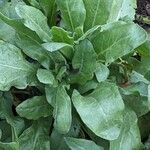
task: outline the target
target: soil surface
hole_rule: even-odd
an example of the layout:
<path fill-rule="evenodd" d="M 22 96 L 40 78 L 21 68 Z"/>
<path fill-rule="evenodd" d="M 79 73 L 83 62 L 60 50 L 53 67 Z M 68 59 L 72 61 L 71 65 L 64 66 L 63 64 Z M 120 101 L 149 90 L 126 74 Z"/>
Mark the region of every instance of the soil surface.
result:
<path fill-rule="evenodd" d="M 149 25 L 145 23 L 141 20 L 138 18 L 141 17 L 139 18 L 146 17 L 150 16 L 150 0 L 137 0 L 137 4 L 136 17 L 136 21 L 134 22 L 136 22 L 141 26 L 146 29 L 150 29 L 150 25 Z"/>

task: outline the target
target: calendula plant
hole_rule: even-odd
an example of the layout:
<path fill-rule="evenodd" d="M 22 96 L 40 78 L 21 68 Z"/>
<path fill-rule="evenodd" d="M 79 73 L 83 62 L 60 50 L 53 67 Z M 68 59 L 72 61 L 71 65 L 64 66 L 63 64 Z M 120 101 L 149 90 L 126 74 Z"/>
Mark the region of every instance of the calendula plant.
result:
<path fill-rule="evenodd" d="M 150 149 L 149 143 L 144 144 L 142 141 L 148 134 L 150 128 L 143 127 L 150 124 L 142 120 L 147 117 L 150 108 L 150 43 L 148 35 L 145 30 L 133 22 L 135 14 L 136 4 L 136 0 L 0 0 L 0 150 L 86 150 L 139 150 L 145 148 Z"/>

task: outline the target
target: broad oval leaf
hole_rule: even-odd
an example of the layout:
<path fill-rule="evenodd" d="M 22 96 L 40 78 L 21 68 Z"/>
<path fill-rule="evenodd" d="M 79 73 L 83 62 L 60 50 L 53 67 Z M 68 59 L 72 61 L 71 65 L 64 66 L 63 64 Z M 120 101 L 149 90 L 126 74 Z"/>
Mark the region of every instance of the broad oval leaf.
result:
<path fill-rule="evenodd" d="M 36 72 L 36 68 L 31 64 L 26 61 L 23 56 L 20 49 L 19 49 L 13 45 L 2 41 L 0 41 L 0 90 L 4 91 L 9 90 L 11 86 L 14 86 L 18 88 L 24 88 L 28 85 L 30 84 L 34 84 L 38 81 L 37 80 L 35 76 Z"/>
<path fill-rule="evenodd" d="M 86 125 L 97 135 L 103 138 L 108 140 L 112 140 L 117 139 L 120 134 L 122 125 L 123 117 L 124 104 L 120 94 L 116 85 L 112 83 L 105 82 L 101 82 L 98 86 L 90 95 L 84 97 L 82 96 L 76 91 L 73 92 L 72 99 L 74 105 L 81 118 Z"/>
<path fill-rule="evenodd" d="M 22 117 L 26 117 L 24 118 L 36 120 L 41 117 L 46 117 L 52 115 L 52 108 L 47 102 L 45 96 L 35 96 L 35 97 L 28 99 L 23 102 L 16 107 L 16 109 L 17 113 Z"/>
<path fill-rule="evenodd" d="M 134 49 L 138 47 L 142 44 L 147 40 L 147 35 L 145 31 L 140 27 L 137 25 L 133 23 L 129 23 L 118 22 L 110 24 L 103 26 L 105 27 L 101 30 L 96 30 L 93 34 L 89 36 L 89 39 L 92 43 L 94 48 L 98 55 L 100 59 L 103 59 L 107 62 L 105 63 L 110 63 L 123 56 L 129 53 L 133 52 Z"/>
<path fill-rule="evenodd" d="M 15 9 L 16 9 L 17 14 L 23 19 L 24 19 L 24 22 L 23 22 L 25 26 L 36 32 L 42 40 L 46 42 L 50 42 L 51 41 L 51 37 L 50 30 L 47 24 L 47 19 L 41 11 L 33 7 L 25 5 L 17 5 Z"/>
<path fill-rule="evenodd" d="M 135 113 L 131 110 L 127 108 L 126 107 L 124 114 L 124 121 L 123 123 L 122 130 L 119 137 L 117 137 L 119 138 L 113 141 L 110 141 L 110 150 L 134 150 L 134 149 L 136 150 L 141 149 L 141 144 L 142 146 L 141 142 L 140 133 L 137 123 L 137 117 Z"/>
<path fill-rule="evenodd" d="M 59 8 L 61 12 L 62 16 L 63 22 L 67 30 L 75 32 L 75 31 L 77 28 L 81 28 L 82 31 L 83 27 L 83 26 L 86 14 L 86 10 L 85 10 L 83 1 L 81 0 L 56 0 L 57 5 Z"/>
<path fill-rule="evenodd" d="M 83 139 L 72 138 L 70 137 L 66 137 L 65 140 L 67 144 L 71 150 L 103 150 L 103 148 L 97 145 L 92 141 Z"/>

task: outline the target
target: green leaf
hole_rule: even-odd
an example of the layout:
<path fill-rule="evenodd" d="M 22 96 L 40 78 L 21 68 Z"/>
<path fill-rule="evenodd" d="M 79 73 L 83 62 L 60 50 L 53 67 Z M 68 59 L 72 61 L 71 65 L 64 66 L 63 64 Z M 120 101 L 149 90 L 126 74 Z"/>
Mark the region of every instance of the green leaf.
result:
<path fill-rule="evenodd" d="M 148 39 L 146 42 L 141 45 L 141 46 L 137 48 L 138 52 L 143 56 L 148 56 L 149 58 L 150 54 L 150 41 Z"/>
<path fill-rule="evenodd" d="M 10 89 L 11 86 L 14 86 L 18 88 L 24 88 L 28 85 L 34 85 L 36 82 L 36 78 L 35 76 L 36 68 L 31 64 L 26 61 L 23 56 L 20 49 L 19 49 L 13 45 L 2 41 L 0 41 L 0 78 L 0 90 L 6 91 Z"/>
<path fill-rule="evenodd" d="M 7 120 L 2 120 L 4 121 L 0 121 L 0 129 L 2 133 L 1 140 L 0 138 L 1 142 L 10 142 L 12 137 L 12 133 L 11 126 L 5 121 Z"/>
<path fill-rule="evenodd" d="M 22 150 L 24 150 L 24 148 L 27 150 L 50 150 L 50 143 L 49 134 L 48 134 L 50 129 L 51 121 L 51 119 L 47 118 L 42 118 L 37 121 L 34 121 L 31 127 L 30 127 L 23 132 L 19 138 L 19 142 L 20 148 Z"/>
<path fill-rule="evenodd" d="M 134 94 L 139 93 L 141 97 L 142 96 L 143 96 L 147 97 L 148 95 L 148 84 L 146 84 L 142 82 L 139 82 L 129 85 L 128 86 L 121 89 L 123 94 L 126 95 Z"/>
<path fill-rule="evenodd" d="M 100 29 L 101 29 L 101 25 L 96 25 L 98 26 L 95 26 L 87 31 L 76 41 L 75 41 L 78 45 L 80 41 L 84 40 L 89 37 L 96 31 Z"/>
<path fill-rule="evenodd" d="M 13 19 L 7 16 L 7 15 L 0 12 L 0 19 L 2 20 L 7 24 L 17 31 L 17 32 L 22 34 L 32 40 L 35 41 L 41 42 L 41 41 L 37 34 L 29 29 L 25 26 L 22 24 L 21 20 L 15 19 L 13 17 Z"/>
<path fill-rule="evenodd" d="M 144 145 L 145 145 L 145 149 L 148 150 L 150 147 L 150 136 L 147 141 L 146 141 Z"/>
<path fill-rule="evenodd" d="M 92 80 L 85 83 L 85 84 L 80 86 L 78 89 L 78 91 L 82 94 L 83 94 L 92 90 L 96 89 L 96 88 L 98 84 L 99 83 L 95 80 Z"/>
<path fill-rule="evenodd" d="M 64 77 L 67 70 L 66 66 L 62 66 L 64 67 L 61 67 L 56 77 L 57 80 L 60 81 L 61 81 L 63 77 Z"/>
<path fill-rule="evenodd" d="M 43 47 L 50 52 L 54 52 L 59 50 L 65 47 L 70 47 L 70 45 L 65 43 L 53 42 L 49 43 L 46 43 L 42 44 Z"/>
<path fill-rule="evenodd" d="M 1 26 L 0 33 L 0 39 L 4 41 L 6 41 L 12 44 L 14 44 L 15 30 L 11 27 L 5 23 L 1 20 L 0 21 L 0 28 Z M 10 33 L 11 34 L 6 34 L 6 32 Z"/>
<path fill-rule="evenodd" d="M 38 69 L 37 73 L 37 77 L 40 82 L 46 84 L 51 84 L 52 85 L 53 84 L 55 79 L 54 78 L 53 74 L 50 70 L 42 69 Z"/>
<path fill-rule="evenodd" d="M 51 27 L 52 26 L 56 24 L 56 23 L 55 19 L 56 21 L 56 7 L 57 9 L 56 4 L 56 0 L 40 0 L 39 3 L 44 12 L 48 19 L 48 21 Z"/>
<path fill-rule="evenodd" d="M 60 0 L 56 0 L 57 5 L 59 8 L 60 9 L 63 22 L 66 29 L 70 31 L 74 32 L 78 29 L 79 29 L 80 27 L 82 32 L 84 21 L 85 21 L 86 11 L 84 7 L 84 4 L 82 0 L 62 0 L 64 1 Z"/>
<path fill-rule="evenodd" d="M 117 137 L 119 138 L 113 141 L 110 141 L 110 150 L 127 150 L 140 149 L 141 145 L 141 141 L 139 129 L 137 123 L 137 117 L 135 113 L 131 110 L 130 109 L 126 109 L 124 113 L 124 120 L 122 128 L 122 130 L 119 137 Z"/>
<path fill-rule="evenodd" d="M 45 98 L 45 96 L 35 96 L 35 97 L 28 99 L 23 102 L 16 107 L 16 110 L 18 114 L 22 117 L 24 117 L 28 119 L 31 119 L 36 120 L 41 117 L 46 117 L 51 115 L 52 113 L 52 109 L 51 107 L 47 102 Z"/>
<path fill-rule="evenodd" d="M 18 135 L 20 135 L 25 127 L 25 123 L 24 120 L 17 116 L 18 117 L 14 116 L 12 109 L 13 103 L 13 99 L 12 95 L 8 92 L 9 93 L 3 93 L 2 97 L 0 97 L 0 111 L 1 109 L 0 113 L 2 117 L 3 116 L 2 118 L 5 118 L 7 122 L 11 127 L 11 131 L 12 133 L 10 137 L 6 137 L 9 138 L 11 137 L 11 141 L 14 142 L 18 139 Z M 4 134 L 5 134 L 7 135 L 5 131 L 6 130 L 2 130 Z M 9 141 L 4 141 L 7 142 Z M 4 135 L 2 135 L 4 136 L 6 135 Z M 3 138 L 5 137 L 1 137 Z M 2 128 L 2 125 L 1 126 Z"/>
<path fill-rule="evenodd" d="M 150 84 L 150 82 L 146 79 L 145 78 L 143 75 L 135 71 L 131 71 L 133 72 L 130 74 L 130 81 L 131 83 L 135 83 L 142 82 L 146 84 Z M 142 73 L 145 74 L 145 72 Z M 139 67 L 139 66 L 138 65 L 138 67 Z M 143 71 L 143 68 L 142 69 Z"/>
<path fill-rule="evenodd" d="M 4 143 L 0 142 L 0 149 L 3 150 L 19 150 L 19 143 L 17 142 Z"/>
<path fill-rule="evenodd" d="M 135 19 L 135 14 L 137 7 L 137 1 L 135 0 L 122 0 L 122 4 L 120 8 L 120 10 L 118 14 L 118 19 L 121 18 L 126 17 L 126 16 L 133 20 Z"/>
<path fill-rule="evenodd" d="M 149 68 L 150 65 L 148 53 L 148 49 L 144 49 L 147 50 L 147 57 L 145 53 L 145 57 L 144 54 L 141 58 L 141 61 L 135 65 L 137 66 L 134 67 L 134 70 L 140 74 L 142 74 L 140 75 L 148 81 L 146 82 L 150 82 L 150 77 L 149 72 L 150 74 L 150 66 Z"/>
<path fill-rule="evenodd" d="M 4 14 L 0 13 L 0 19 L 4 20 L 3 21 L 14 29 L 16 30 L 16 37 L 14 37 L 14 41 L 19 48 L 23 49 L 24 53 L 33 59 L 37 60 L 40 64 L 41 63 L 44 67 L 49 68 L 49 64 L 50 64 L 52 60 L 50 58 L 49 54 L 47 54 L 47 53 L 41 45 L 41 41 L 36 33 L 32 31 L 23 25 L 21 21 L 16 19 L 12 19 L 8 17 Z M 5 38 L 4 40 L 7 38 L 3 37 Z M 6 25 L 5 28 L 7 27 Z M 6 34 L 5 35 L 6 37 Z"/>
<path fill-rule="evenodd" d="M 54 150 L 62 150 L 60 149 L 65 150 L 70 150 L 67 145 L 64 139 L 64 136 L 66 135 L 58 133 L 57 131 L 53 129 L 50 139 L 51 145 L 51 149 Z"/>
<path fill-rule="evenodd" d="M 30 6 L 24 5 L 17 5 L 16 7 L 16 11 L 19 16 L 23 19 L 24 19 L 24 22 L 23 22 L 25 26 L 36 32 L 42 40 L 46 42 L 50 42 L 51 41 L 51 37 L 50 30 L 47 24 L 47 19 L 42 13 L 42 12 L 35 8 Z"/>
<path fill-rule="evenodd" d="M 80 95 L 77 91 L 74 91 L 72 97 L 73 103 L 75 107 L 81 118 L 86 125 L 88 127 L 97 135 L 103 138 L 108 140 L 112 140 L 117 139 L 121 131 L 122 122 L 123 120 L 123 116 L 124 104 L 120 94 L 116 85 L 115 84 L 106 82 L 101 82 L 97 87 L 92 93 L 87 96 L 84 97 Z"/>
<path fill-rule="evenodd" d="M 133 50 L 145 42 L 147 38 L 147 35 L 145 31 L 137 25 L 133 23 L 128 23 L 119 22 L 110 24 L 104 26 L 103 30 L 96 30 L 89 38 L 93 45 L 93 46 L 99 57 L 99 59 L 103 59 L 107 62 L 105 63 L 110 63 L 121 57 L 130 53 L 134 51 Z"/>
<path fill-rule="evenodd" d="M 57 90 L 57 88 L 50 85 L 46 85 L 45 88 L 46 97 L 47 101 L 51 106 L 55 107 L 55 98 Z"/>
<path fill-rule="evenodd" d="M 79 139 L 68 137 L 66 137 L 65 140 L 67 144 L 71 150 L 103 150 L 103 148 L 97 145 L 92 141 L 83 139 Z"/>
<path fill-rule="evenodd" d="M 72 119 L 71 110 L 71 102 L 70 98 L 65 89 L 63 86 L 59 86 L 61 87 L 58 87 L 55 97 L 55 101 L 54 116 L 55 120 L 54 124 L 54 128 L 60 133 L 62 134 L 66 134 L 69 130 L 71 126 Z"/>
<path fill-rule="evenodd" d="M 109 69 L 108 69 L 106 65 L 105 67 L 105 65 L 101 63 L 97 63 L 97 67 L 95 71 L 95 74 L 98 81 L 99 82 L 105 81 L 108 77 L 109 75 Z"/>
<path fill-rule="evenodd" d="M 86 39 L 86 40 L 81 41 L 79 44 L 75 45 L 75 52 L 74 56 L 72 60 L 72 64 L 74 71 L 75 69 L 77 73 L 74 73 L 74 72 L 70 75 L 70 79 L 69 79 L 71 83 L 76 83 L 83 84 L 87 81 L 91 79 L 93 78 L 91 77 L 93 77 L 96 65 L 96 54 L 91 43 L 91 42 Z"/>
<path fill-rule="evenodd" d="M 53 28 L 52 26 L 51 32 L 52 36 L 52 40 L 55 42 L 59 42 L 66 43 L 71 45 L 75 42 L 74 41 L 73 37 L 70 37 L 68 33 L 68 32 L 63 29 L 59 27 L 54 26 Z"/>
<path fill-rule="evenodd" d="M 111 0 L 113 1 L 107 0 L 83 0 L 86 10 L 86 19 L 84 25 L 84 31 L 86 31 L 97 25 L 103 25 L 103 24 L 117 21 L 121 18 L 127 16 L 128 16 L 133 19 L 135 14 L 136 2 L 136 0 Z"/>
<path fill-rule="evenodd" d="M 53 61 L 53 60 L 48 51 L 45 50 L 39 42 L 32 39 L 28 38 L 29 37 L 25 35 L 21 33 L 22 34 L 16 34 L 16 38 L 15 41 L 17 46 L 22 49 L 25 54 L 31 58 L 38 61 L 41 65 L 48 69 L 48 67 L 49 69 L 54 62 Z"/>
<path fill-rule="evenodd" d="M 123 96 L 124 101 L 126 105 L 136 112 L 137 116 L 139 117 L 144 115 L 150 111 L 150 102 L 147 97 L 141 96 L 137 93 L 135 93 L 135 94 Z"/>
<path fill-rule="evenodd" d="M 40 6 L 38 1 L 36 0 L 27 0 L 30 4 L 36 8 L 39 8 L 40 10 Z"/>
<path fill-rule="evenodd" d="M 110 150 L 140 150 L 149 148 L 147 139 L 150 131 L 150 62 L 150 46 L 149 33 L 147 32 L 136 23 L 134 24 L 137 0 L 0 0 L 0 150 L 64 150 L 93 149 L 99 150 L 103 149 Z"/>

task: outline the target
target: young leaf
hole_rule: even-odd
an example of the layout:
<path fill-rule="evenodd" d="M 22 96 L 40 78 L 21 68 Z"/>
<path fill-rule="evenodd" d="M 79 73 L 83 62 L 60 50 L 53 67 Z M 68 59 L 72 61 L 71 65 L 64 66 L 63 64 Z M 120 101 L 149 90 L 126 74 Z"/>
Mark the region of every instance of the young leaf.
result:
<path fill-rule="evenodd" d="M 55 106 L 55 101 L 56 103 L 55 99 L 57 90 L 57 88 L 49 85 L 46 85 L 45 88 L 46 98 L 48 103 L 52 106 L 53 106 L 54 109 Z"/>
<path fill-rule="evenodd" d="M 84 4 L 82 0 L 56 0 L 57 6 L 58 6 L 60 10 L 62 15 L 61 15 L 66 29 L 70 31 L 75 32 L 77 28 L 81 28 L 81 32 L 82 31 L 84 22 L 85 21 L 86 11 L 84 7 Z"/>
<path fill-rule="evenodd" d="M 72 99 L 74 105 L 81 118 L 86 125 L 88 127 L 97 135 L 105 139 L 109 140 L 113 140 L 118 138 L 120 134 L 123 118 L 124 103 L 118 90 L 117 86 L 112 83 L 105 82 L 101 82 L 97 87 L 92 93 L 85 97 L 82 96 L 76 91 L 73 92 Z"/>
<path fill-rule="evenodd" d="M 46 84 L 51 84 L 51 86 L 54 82 L 54 80 L 55 80 L 53 75 L 51 71 L 50 70 L 42 69 L 38 69 L 37 73 L 37 77 L 40 82 Z"/>
<path fill-rule="evenodd" d="M 62 43 L 53 42 L 49 43 L 46 43 L 42 44 L 43 47 L 50 52 L 54 52 L 59 50 L 65 47 L 70 47 L 70 45 L 65 43 Z"/>
<path fill-rule="evenodd" d="M 40 118 L 41 117 L 46 117 L 51 115 L 52 113 L 52 108 L 47 102 L 44 96 L 35 96 L 35 97 L 28 99 L 17 106 L 16 109 L 17 113 L 22 117 L 24 117 L 28 119 L 31 119 L 36 120 Z"/>
<path fill-rule="evenodd" d="M 105 65 L 101 63 L 97 63 L 97 67 L 95 71 L 95 75 L 99 83 L 100 82 L 105 81 L 109 75 L 109 69 L 108 69 L 106 65 L 105 67 Z"/>
<path fill-rule="evenodd" d="M 66 43 L 71 45 L 75 42 L 74 41 L 73 37 L 70 37 L 68 33 L 68 32 L 63 29 L 59 27 L 54 26 L 53 28 L 52 26 L 51 32 L 52 36 L 52 40 L 55 42 L 59 42 Z"/>
<path fill-rule="evenodd" d="M 31 84 L 36 83 L 36 79 L 35 75 L 36 73 L 36 69 L 33 65 L 29 63 L 24 59 L 20 49 L 19 49 L 13 45 L 10 44 L 2 41 L 0 41 L 0 90 L 4 91 L 9 90 L 11 86 L 14 86 L 18 88 L 24 88 L 28 85 Z"/>
<path fill-rule="evenodd" d="M 86 39 L 86 40 L 81 41 L 78 45 L 75 46 L 75 52 L 74 56 L 72 60 L 72 65 L 74 70 L 78 70 L 78 72 L 76 73 L 71 74 L 70 78 L 70 82 L 75 83 L 83 84 L 87 81 L 91 79 L 92 79 L 95 69 L 96 65 L 96 54 L 91 43 L 91 42 Z"/>
<path fill-rule="evenodd" d="M 72 138 L 70 137 L 66 137 L 65 140 L 67 144 L 71 150 L 103 150 L 103 148 L 97 145 L 92 141 L 83 139 Z"/>
<path fill-rule="evenodd" d="M 19 16 L 23 19 L 24 19 L 24 22 L 23 22 L 25 26 L 36 32 L 42 40 L 46 42 L 50 42 L 51 41 L 51 37 L 50 30 L 47 24 L 47 19 L 42 13 L 42 12 L 35 8 L 30 6 L 24 5 L 17 5 L 16 7 L 16 11 Z"/>
<path fill-rule="evenodd" d="M 101 59 L 105 58 L 106 63 L 110 63 L 123 56 L 131 52 L 133 52 L 133 50 L 145 42 L 147 38 L 147 35 L 145 31 L 137 25 L 132 23 L 125 23 L 119 22 L 117 23 L 106 25 L 104 29 L 102 30 L 95 31 L 89 38 L 92 43 L 94 48 L 98 55 Z"/>

